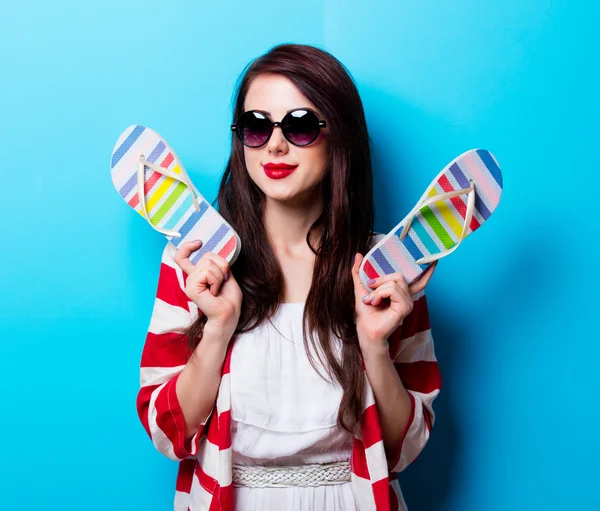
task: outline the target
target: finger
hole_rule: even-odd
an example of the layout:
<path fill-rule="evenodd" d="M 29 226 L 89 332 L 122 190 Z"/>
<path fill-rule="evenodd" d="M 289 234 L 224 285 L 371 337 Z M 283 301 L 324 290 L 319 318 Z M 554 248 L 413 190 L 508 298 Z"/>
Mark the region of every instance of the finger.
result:
<path fill-rule="evenodd" d="M 408 284 L 404 275 L 400 272 L 395 272 L 390 274 L 379 277 L 373 280 L 375 281 L 371 283 L 371 279 L 368 285 L 373 289 L 379 288 L 382 284 L 389 282 L 395 282 L 399 283 L 402 287 L 406 287 L 408 291 Z"/>
<path fill-rule="evenodd" d="M 193 292 L 197 295 L 199 295 L 208 289 L 215 297 L 217 292 L 216 290 L 218 285 L 222 282 L 222 278 L 219 278 L 219 273 L 216 273 L 208 267 L 196 274 L 194 281 L 188 278 L 188 285 L 191 285 Z"/>
<path fill-rule="evenodd" d="M 409 298 L 408 291 L 401 287 L 394 282 L 388 282 L 379 287 L 374 291 L 370 295 L 370 304 L 376 306 L 380 304 L 386 298 L 394 299 L 396 301 L 402 300 L 402 297 Z"/>
<path fill-rule="evenodd" d="M 186 274 L 190 275 L 195 267 L 193 263 L 189 260 L 190 254 L 202 246 L 202 241 L 200 240 L 184 242 L 178 249 L 174 257 L 174 261 Z"/>
<path fill-rule="evenodd" d="M 197 267 L 195 270 L 196 274 L 200 275 L 204 270 L 210 270 L 221 279 L 226 280 L 224 279 L 225 275 L 222 270 L 220 266 L 215 262 L 208 259 L 203 262 L 202 266 L 197 265 Z"/>
<path fill-rule="evenodd" d="M 206 268 L 205 270 L 204 277 L 209 284 L 210 291 L 213 296 L 217 296 L 220 288 L 224 280 L 224 276 L 218 267 L 215 266 L 214 268 Z"/>
<path fill-rule="evenodd" d="M 359 275 L 359 269 L 362 262 L 363 258 L 362 254 L 358 253 L 354 256 L 356 257 L 351 271 L 355 290 L 355 296 L 357 301 L 361 299 L 365 295 L 369 292 L 363 285 Z"/>
<path fill-rule="evenodd" d="M 371 305 L 376 306 L 380 305 L 384 299 L 388 299 L 392 302 L 399 304 L 403 309 L 412 307 L 412 299 L 405 290 L 393 283 L 387 283 L 371 293 L 372 297 L 371 301 Z"/>
<path fill-rule="evenodd" d="M 209 258 L 205 258 L 204 255 L 196 264 L 193 271 L 194 274 L 198 275 L 204 270 L 207 268 L 219 268 L 220 272 L 220 268 Z"/>
<path fill-rule="evenodd" d="M 436 263 L 429 266 L 421 275 L 418 279 L 409 286 L 409 292 L 412 296 L 423 290 L 426 286 L 434 272 L 437 265 L 437 260 Z"/>
<path fill-rule="evenodd" d="M 206 252 L 201 259 L 202 260 L 211 262 L 219 267 L 223 274 L 230 272 L 230 266 L 228 262 L 222 257 L 218 255 L 211 252 Z"/>
<path fill-rule="evenodd" d="M 394 282 L 388 282 L 383 284 L 376 289 L 368 294 L 363 301 L 366 305 L 374 305 L 376 301 L 379 303 L 381 302 L 382 294 L 387 292 L 395 285 Z"/>

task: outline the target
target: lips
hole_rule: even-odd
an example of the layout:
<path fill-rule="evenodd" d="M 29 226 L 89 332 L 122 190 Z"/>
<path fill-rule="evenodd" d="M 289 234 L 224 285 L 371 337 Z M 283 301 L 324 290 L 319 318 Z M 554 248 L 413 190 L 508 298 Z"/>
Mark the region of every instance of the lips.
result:
<path fill-rule="evenodd" d="M 286 177 L 292 173 L 297 167 L 297 165 L 291 165 L 283 163 L 268 163 L 263 166 L 264 170 L 268 177 L 275 179 L 280 179 Z"/>
<path fill-rule="evenodd" d="M 285 170 L 294 169 L 298 166 L 296 165 L 292 165 L 284 163 L 268 163 L 264 164 L 264 168 L 275 170 Z"/>

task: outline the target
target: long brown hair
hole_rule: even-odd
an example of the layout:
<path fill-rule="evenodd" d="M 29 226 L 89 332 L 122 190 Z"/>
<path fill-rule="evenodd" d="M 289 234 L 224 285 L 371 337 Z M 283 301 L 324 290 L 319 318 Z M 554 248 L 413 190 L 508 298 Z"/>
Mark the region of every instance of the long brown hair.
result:
<path fill-rule="evenodd" d="M 326 362 L 319 356 L 330 378 L 334 377 L 344 389 L 337 420 L 340 427 L 360 438 L 361 398 L 364 386 L 363 368 L 354 319 L 354 292 L 351 269 L 356 251 L 364 254 L 368 251 L 374 216 L 370 148 L 363 106 L 354 82 L 346 68 L 328 52 L 312 46 L 297 44 L 279 44 L 248 65 L 236 88 L 232 124 L 243 111 L 244 100 L 252 80 L 262 73 L 276 73 L 287 77 L 322 113 L 329 126 L 328 167 L 320 187 L 323 198 L 323 212 L 308 231 L 306 241 L 316 257 L 311 286 L 304 308 L 304 345 L 312 365 L 318 371 L 308 345 L 306 331 L 310 334 L 311 345 L 324 355 Z M 277 259 L 268 241 L 262 219 L 264 195 L 251 179 L 245 166 L 244 147 L 233 135 L 231 152 L 218 192 L 218 211 L 236 231 L 242 240 L 242 249 L 232 269 L 244 295 L 236 334 L 249 331 L 276 312 L 283 297 L 284 279 Z M 201 340 L 206 317 L 202 314 L 185 332 L 190 350 L 194 349 Z M 341 360 L 332 352 L 331 331 L 342 340 Z M 310 245 L 316 231 L 321 233 L 317 247 Z"/>

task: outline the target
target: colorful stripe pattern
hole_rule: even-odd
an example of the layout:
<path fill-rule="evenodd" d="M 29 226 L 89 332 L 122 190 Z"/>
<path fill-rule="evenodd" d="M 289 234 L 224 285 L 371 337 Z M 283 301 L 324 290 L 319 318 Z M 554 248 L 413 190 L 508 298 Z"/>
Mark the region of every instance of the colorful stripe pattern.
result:
<path fill-rule="evenodd" d="M 405 217 L 391 232 L 366 255 L 360 271 L 361 279 L 367 289 L 372 289 L 365 283 L 370 279 L 396 272 L 401 272 L 409 283 L 416 279 L 429 265 L 415 263 L 422 257 L 440 253 L 455 246 L 461 235 L 467 212 L 467 193 L 460 196 L 434 203 L 420 210 L 416 215 L 407 234 L 402 241 L 399 237 L 409 217 Z M 501 172 L 495 157 L 487 150 L 478 149 L 466 152 L 447 165 L 434 180 L 419 202 L 437 195 L 469 187 L 471 178 L 475 184 L 475 209 L 466 236 L 478 229 L 491 215 L 497 207 L 501 197 L 503 185 Z"/>
<path fill-rule="evenodd" d="M 188 360 L 187 340 L 179 334 L 201 314 L 184 292 L 187 277 L 174 261 L 175 247 L 167 242 L 162 258 L 155 302 L 141 358 L 140 387 L 137 398 L 137 409 L 140 420 L 156 449 L 165 456 L 180 463 L 175 486 L 174 511 L 233 511 L 235 507 L 232 480 L 231 389 L 230 385 L 231 353 L 240 337 L 234 336 L 229 343 L 225 360 L 221 367 L 221 378 L 215 406 L 190 440 L 186 438 L 184 417 L 176 390 L 177 380 Z M 411 413 L 393 459 L 388 459 L 385 452 L 380 421 L 373 392 L 365 371 L 361 415 L 362 438 L 354 437 L 351 458 L 351 485 L 359 511 L 408 511 L 397 476 L 417 458 L 427 443 L 435 421 L 433 403 L 440 392 L 442 381 L 435 353 L 425 292 L 413 296 L 414 305 L 411 312 L 389 338 L 390 357 L 410 397 Z"/>
<path fill-rule="evenodd" d="M 202 247 L 191 254 L 190 259 L 194 264 L 208 251 L 218 254 L 232 264 L 237 257 L 241 246 L 240 238 L 233 229 L 201 195 L 197 193 L 200 211 L 195 210 L 190 189 L 183 183 L 146 167 L 144 193 L 147 213 L 153 226 L 179 231 L 181 237 L 165 236 L 177 247 L 182 243 L 193 240 L 200 239 L 203 243 Z M 147 161 L 189 178 L 182 164 L 176 154 L 158 134 L 149 128 L 135 124 L 124 131 L 115 145 L 111 160 L 111 173 L 113 182 L 121 197 L 140 215 L 144 215 L 139 201 L 137 185 L 137 168 L 140 155 L 144 155 Z"/>

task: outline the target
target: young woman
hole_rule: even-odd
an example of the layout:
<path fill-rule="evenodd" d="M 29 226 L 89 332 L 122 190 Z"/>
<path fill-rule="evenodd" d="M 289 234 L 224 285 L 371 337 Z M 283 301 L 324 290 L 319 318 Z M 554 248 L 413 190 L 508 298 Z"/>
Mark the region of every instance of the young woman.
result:
<path fill-rule="evenodd" d="M 178 249 L 168 242 L 163 254 L 156 300 L 142 358 L 138 413 L 157 450 L 180 462 L 175 498 L 175 510 L 406 510 L 396 475 L 416 458 L 427 442 L 434 419 L 432 403 L 441 388 L 424 292 L 435 263 L 410 287 L 399 272 L 380 278 L 368 294 L 357 273 L 363 256 L 383 236 L 372 233 L 374 212 L 369 139 L 361 100 L 353 81 L 341 63 L 326 51 L 306 45 L 282 44 L 255 60 L 244 73 L 236 95 L 231 155 L 219 188 L 218 211 L 240 235 L 243 249 L 231 268 L 221 256 L 208 252 L 195 265 L 187 258 L 203 241 L 185 243 Z"/>

